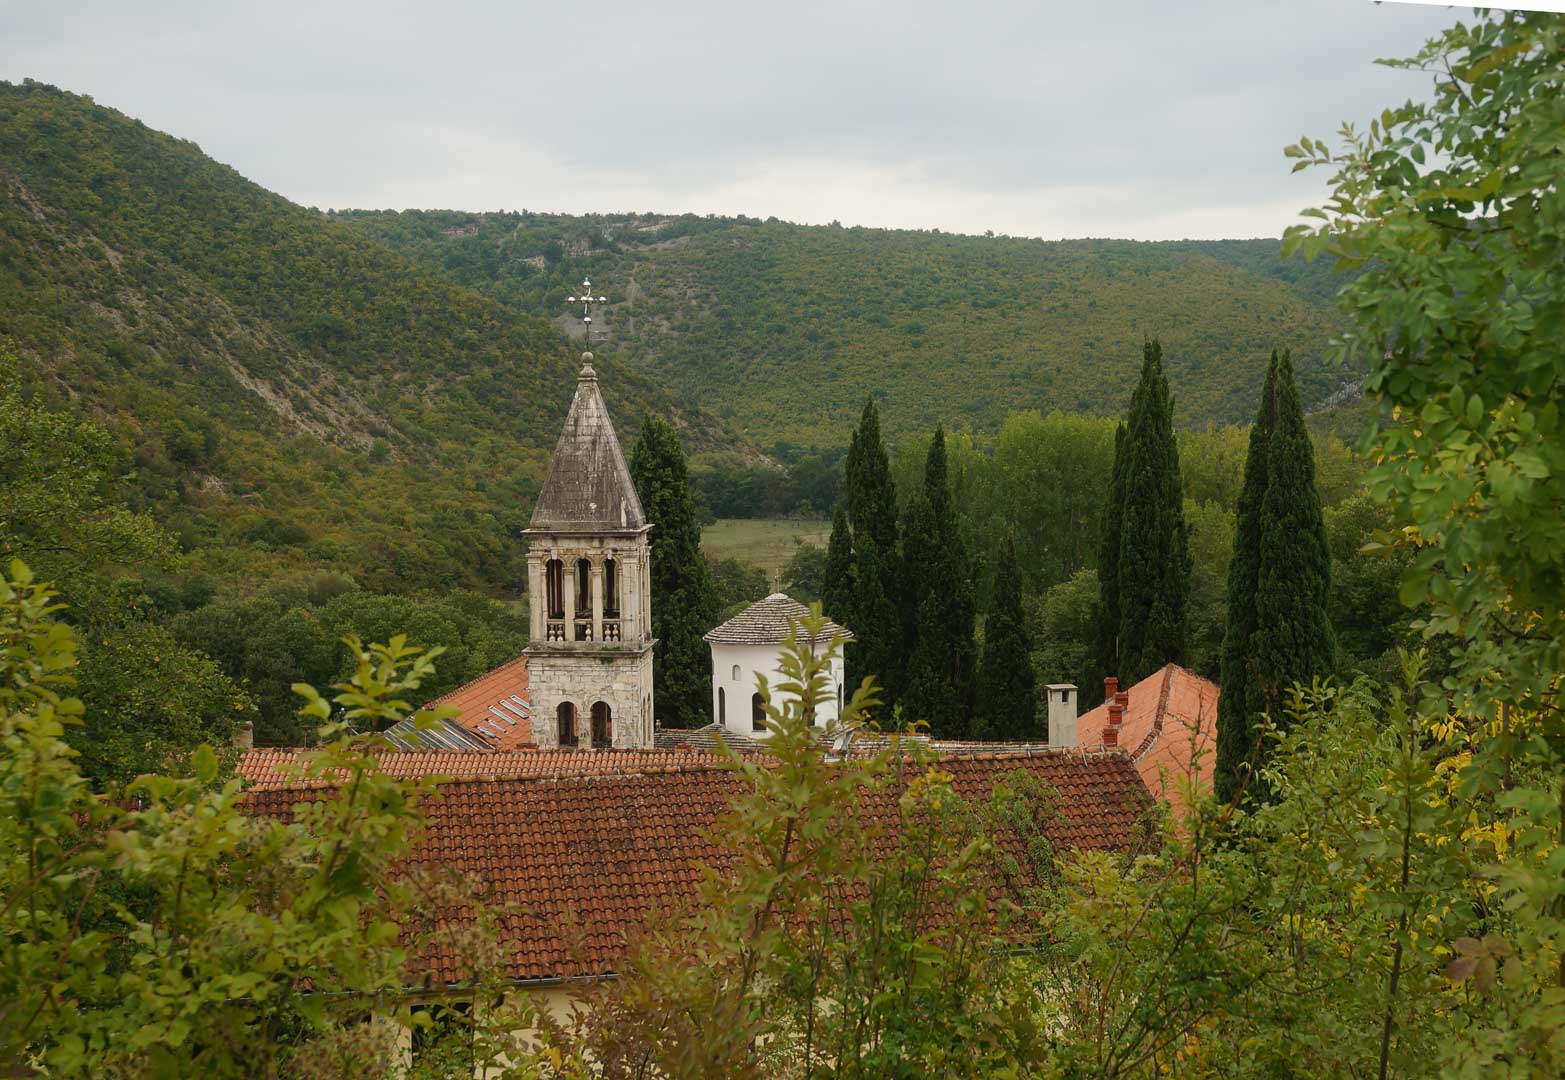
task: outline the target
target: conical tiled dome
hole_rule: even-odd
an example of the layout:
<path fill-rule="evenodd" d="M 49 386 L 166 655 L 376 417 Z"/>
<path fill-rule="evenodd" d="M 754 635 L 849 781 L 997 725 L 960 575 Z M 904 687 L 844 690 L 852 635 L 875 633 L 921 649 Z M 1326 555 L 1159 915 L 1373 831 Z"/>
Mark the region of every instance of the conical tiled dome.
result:
<path fill-rule="evenodd" d="M 532 530 L 597 533 L 641 530 L 647 523 L 601 393 L 589 352 L 579 376 L 577 388 L 544 485 L 540 492 L 530 524 Z"/>
<path fill-rule="evenodd" d="M 796 622 L 809 613 L 806 606 L 782 593 L 774 593 L 755 603 L 705 635 L 705 641 L 727 644 L 778 644 L 786 641 L 790 631 L 790 620 Z M 852 640 L 853 634 L 829 619 L 823 631 L 823 641 L 839 635 L 844 640 Z"/>

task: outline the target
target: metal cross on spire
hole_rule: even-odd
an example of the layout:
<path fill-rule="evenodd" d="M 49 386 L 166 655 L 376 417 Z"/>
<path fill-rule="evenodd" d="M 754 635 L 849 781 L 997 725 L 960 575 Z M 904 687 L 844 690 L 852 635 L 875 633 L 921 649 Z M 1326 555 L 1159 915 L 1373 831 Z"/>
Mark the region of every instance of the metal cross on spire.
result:
<path fill-rule="evenodd" d="M 590 279 L 583 278 L 581 295 L 568 297 L 567 302 L 573 304 L 582 303 L 582 321 L 585 328 L 585 335 L 589 345 L 592 327 L 591 308 L 595 305 L 607 304 L 606 296 L 593 296 Z"/>

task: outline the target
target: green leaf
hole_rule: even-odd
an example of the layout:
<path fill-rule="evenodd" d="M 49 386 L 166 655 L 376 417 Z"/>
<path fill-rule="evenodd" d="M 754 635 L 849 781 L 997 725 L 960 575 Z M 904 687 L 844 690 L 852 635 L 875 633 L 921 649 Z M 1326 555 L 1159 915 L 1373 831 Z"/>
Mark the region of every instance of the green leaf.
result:
<path fill-rule="evenodd" d="M 1550 470 L 1547 464 L 1532 451 L 1521 451 L 1512 455 L 1511 459 L 1522 476 L 1529 479 L 1540 480 L 1547 479 L 1550 475 Z"/>
<path fill-rule="evenodd" d="M 197 779 L 204 784 L 209 784 L 216 778 L 219 767 L 218 757 L 210 745 L 203 743 L 194 751 L 191 757 L 192 770 Z"/>

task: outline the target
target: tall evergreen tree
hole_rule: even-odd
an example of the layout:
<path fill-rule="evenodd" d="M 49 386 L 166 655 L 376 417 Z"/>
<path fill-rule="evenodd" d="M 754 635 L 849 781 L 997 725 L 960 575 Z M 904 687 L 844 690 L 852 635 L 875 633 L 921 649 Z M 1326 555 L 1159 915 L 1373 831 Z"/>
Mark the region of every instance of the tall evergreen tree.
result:
<path fill-rule="evenodd" d="M 886 589 L 885 583 L 890 576 L 885 570 L 886 560 L 873 537 L 866 535 L 861 542 L 855 542 L 855 591 L 853 607 L 856 624 L 848 625 L 856 638 L 846 648 L 846 661 L 856 681 L 873 674 L 878 685 L 887 685 L 886 672 L 900 672 L 904 659 L 902 653 L 901 608 L 896 597 Z M 883 692 L 883 708 L 889 716 L 892 703 Z"/>
<path fill-rule="evenodd" d="M 974 635 L 975 603 L 970 564 L 958 528 L 949 488 L 947 456 L 943 428 L 937 426 L 926 460 L 924 488 L 909 503 L 904 534 L 904 575 L 916 618 L 903 705 L 909 718 L 928 722 L 932 734 L 957 738 L 967 732 L 971 720 L 976 660 Z"/>
<path fill-rule="evenodd" d="M 845 465 L 845 492 L 846 506 L 855 544 L 867 536 L 873 539 L 883 552 L 898 550 L 898 525 L 895 486 L 891 475 L 889 458 L 882 439 L 877 408 L 873 397 L 868 397 L 858 427 L 852 435 Z"/>
<path fill-rule="evenodd" d="M 1220 799 L 1231 803 L 1243 782 L 1242 769 L 1257 751 L 1258 739 L 1255 720 L 1264 707 L 1257 680 L 1252 678 L 1250 655 L 1251 638 L 1257 625 L 1256 598 L 1261 546 L 1261 511 L 1267 488 L 1267 446 L 1276 421 L 1278 355 L 1273 351 L 1258 412 L 1250 433 L 1241 491 L 1237 507 L 1234 543 L 1226 584 L 1226 617 L 1220 664 L 1220 684 L 1214 790 Z"/>
<path fill-rule="evenodd" d="M 1284 723 L 1281 706 L 1287 687 L 1330 673 L 1335 665 L 1335 640 L 1329 619 L 1330 555 L 1314 473 L 1314 456 L 1289 356 L 1274 352 L 1262 404 L 1251 436 L 1228 586 L 1228 621 L 1222 660 L 1222 687 L 1219 699 L 1216 793 L 1227 801 L 1235 798 L 1263 756 L 1258 724 L 1263 714 Z"/>
<path fill-rule="evenodd" d="M 1081 692 L 1083 703 L 1090 706 L 1102 701 L 1104 678 L 1119 672 L 1119 557 L 1122 536 L 1124 493 L 1125 426 L 1122 421 L 1116 428 L 1114 456 L 1110 483 L 1106 493 L 1097 563 L 1099 590 L 1096 638 Z"/>
<path fill-rule="evenodd" d="M 824 614 L 843 626 L 852 628 L 857 620 L 854 613 L 856 586 L 854 559 L 850 527 L 845 507 L 839 502 L 834 511 L 832 528 L 828 543 L 821 595 Z"/>
<path fill-rule="evenodd" d="M 984 646 L 977 681 L 977 704 L 974 731 L 977 738 L 1009 740 L 1041 740 L 1047 737 L 1038 714 L 1037 689 L 1031 661 L 1032 646 L 1022 612 L 1018 566 L 1013 539 L 1008 535 L 1003 543 L 996 565 L 991 607 L 986 617 Z"/>
<path fill-rule="evenodd" d="M 1178 451 L 1172 425 L 1172 403 L 1162 366 L 1160 344 L 1155 340 L 1146 344 L 1140 383 L 1133 397 L 1124 450 L 1124 505 L 1117 581 L 1119 610 L 1118 675 L 1123 686 L 1133 685 L 1167 663 L 1183 659 L 1186 641 L 1186 613 L 1191 567 L 1179 472 Z"/>
<path fill-rule="evenodd" d="M 709 649 L 702 636 L 715 625 L 719 607 L 717 592 L 707 562 L 700 550 L 701 531 L 688 484 L 684 452 L 674 427 L 659 417 L 646 418 L 631 456 L 630 471 L 648 521 L 655 525 L 650 535 L 650 570 L 653 634 L 658 639 L 654 669 L 655 709 L 663 727 L 697 727 L 709 722 L 711 707 L 711 667 Z"/>
<path fill-rule="evenodd" d="M 856 589 L 852 615 L 859 623 L 850 625 L 856 639 L 846 652 L 858 673 L 877 676 L 887 707 L 895 702 L 903 687 L 907 660 L 907 634 L 910 600 L 903 590 L 896 497 L 888 456 L 881 437 L 877 406 L 872 397 L 867 399 L 858 428 L 853 433 L 845 466 L 845 499 L 853 545 Z"/>

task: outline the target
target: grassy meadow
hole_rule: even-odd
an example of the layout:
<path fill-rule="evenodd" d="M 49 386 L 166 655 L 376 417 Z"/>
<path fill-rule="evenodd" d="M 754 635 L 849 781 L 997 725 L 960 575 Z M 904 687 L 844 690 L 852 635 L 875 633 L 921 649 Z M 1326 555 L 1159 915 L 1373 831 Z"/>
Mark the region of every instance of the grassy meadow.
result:
<path fill-rule="evenodd" d="M 702 530 L 702 549 L 715 558 L 736 558 L 750 563 L 764 570 L 769 578 L 786 566 L 793 556 L 797 541 L 826 546 L 830 531 L 830 522 L 825 520 L 793 519 L 720 519 Z"/>

